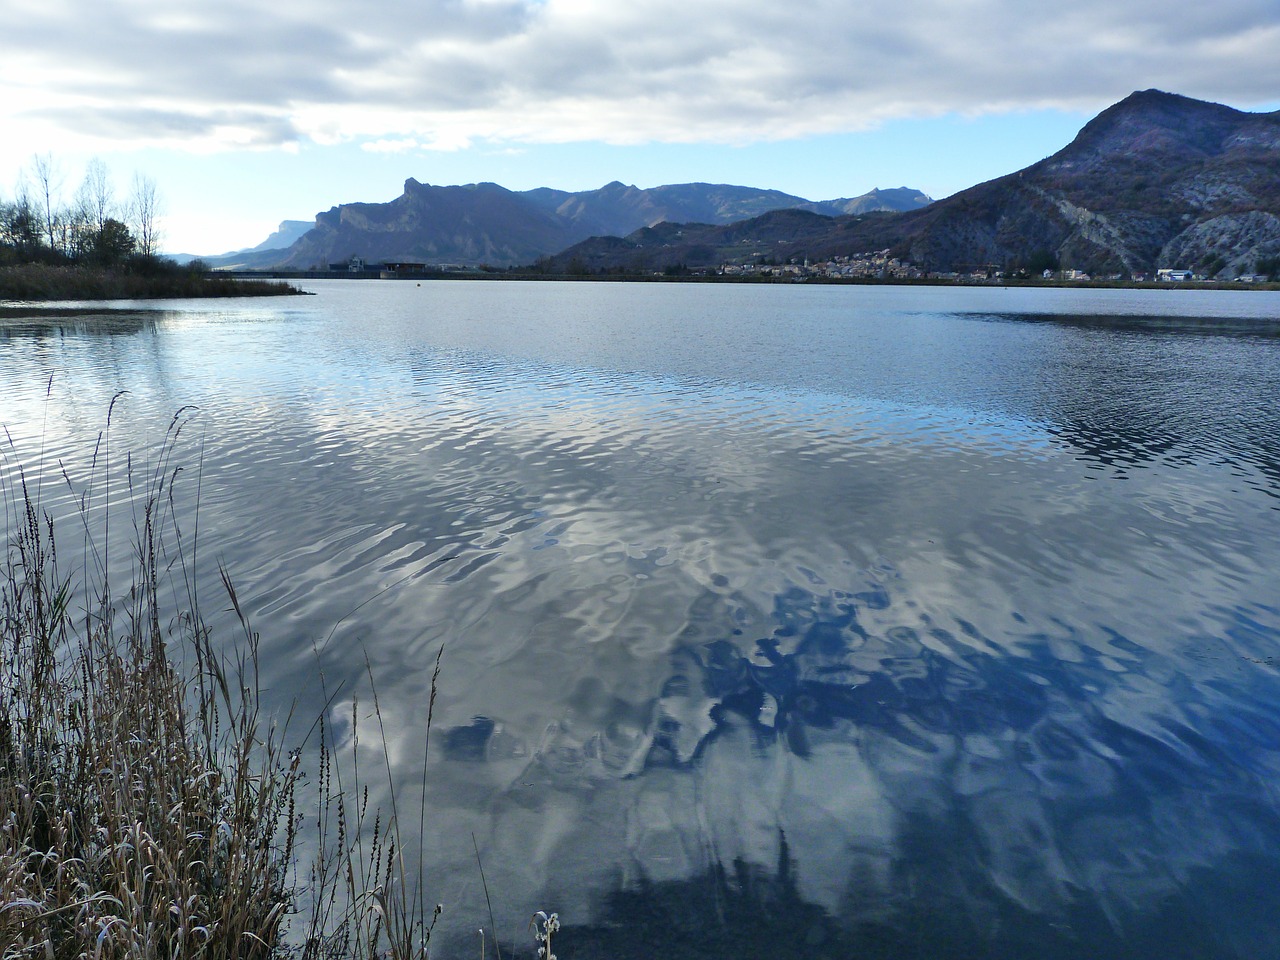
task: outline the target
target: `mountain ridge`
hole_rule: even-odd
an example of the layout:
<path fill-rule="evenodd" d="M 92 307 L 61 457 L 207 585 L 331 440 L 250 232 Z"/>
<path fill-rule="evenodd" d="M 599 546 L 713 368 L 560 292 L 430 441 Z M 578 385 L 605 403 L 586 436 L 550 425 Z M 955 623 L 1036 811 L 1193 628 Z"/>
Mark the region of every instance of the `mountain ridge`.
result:
<path fill-rule="evenodd" d="M 1280 113 L 1253 113 L 1156 90 L 1137 91 L 1090 120 L 1067 146 L 1027 168 L 974 186 L 921 209 L 898 214 L 836 217 L 784 242 L 770 236 L 771 222 L 737 227 L 738 246 L 751 246 L 757 259 L 827 258 L 880 249 L 927 272 L 1026 271 L 1047 265 L 1109 275 L 1147 273 L 1159 267 L 1199 268 L 1209 275 L 1241 274 L 1280 255 Z M 718 225 L 684 225 L 680 244 L 653 247 L 646 236 L 631 235 L 622 246 L 589 241 L 563 251 L 552 262 L 552 269 L 578 265 L 592 270 L 697 268 L 710 266 L 731 247 Z"/>
<path fill-rule="evenodd" d="M 856 198 L 816 202 L 775 190 L 700 182 L 644 188 L 613 181 L 595 190 L 572 192 L 541 188 L 517 192 L 493 183 L 430 185 L 409 177 L 400 196 L 384 203 L 344 203 L 318 214 L 312 227 L 284 251 L 245 250 L 232 257 L 207 258 L 219 267 L 225 259 L 239 266 L 315 269 L 356 258 L 369 262 L 412 262 L 466 266 L 511 266 L 532 262 L 592 236 L 624 234 L 665 221 L 698 219 L 721 223 L 739 222 L 776 209 L 811 208 L 840 212 L 849 205 L 910 210 L 932 201 L 922 192 L 904 187 L 885 191 L 875 190 Z"/>

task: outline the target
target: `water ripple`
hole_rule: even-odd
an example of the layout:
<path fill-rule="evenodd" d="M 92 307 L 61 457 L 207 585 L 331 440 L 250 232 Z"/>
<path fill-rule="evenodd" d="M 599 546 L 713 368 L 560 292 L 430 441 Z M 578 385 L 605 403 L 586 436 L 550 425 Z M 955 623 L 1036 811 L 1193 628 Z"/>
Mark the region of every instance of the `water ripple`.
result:
<path fill-rule="evenodd" d="M 197 404 L 176 451 L 200 497 L 198 567 L 216 593 L 216 558 L 230 570 L 262 641 L 267 690 L 306 715 L 326 702 L 317 677 L 356 696 L 368 663 L 378 685 L 396 774 L 417 784 L 435 651 L 447 647 L 431 762 L 432 872 L 464 889 L 480 842 L 490 878 L 526 914 L 555 898 L 581 944 L 608 945 L 618 903 L 672 917 L 709 897 L 707 954 L 734 955 L 729 909 L 770 944 L 794 941 L 789 923 L 804 916 L 815 955 L 848 955 L 876 941 L 898 954 L 1019 956 L 1149 955 L 1161 923 L 1203 956 L 1236 956 L 1275 933 L 1280 811 L 1271 786 L 1280 772 L 1280 519 L 1280 352 L 1255 298 L 1232 324 L 1143 319 L 1140 300 L 1047 295 L 1087 312 L 994 309 L 994 292 L 672 289 L 651 285 L 335 285 L 307 306 L 174 307 L 124 331 L 64 323 L 0 335 L 4 422 L 14 440 L 0 467 L 9 492 L 23 463 L 59 509 L 73 506 L 91 456 L 112 398 L 123 388 L 109 436 L 145 479 L 176 408 Z M 1268 908 L 1257 914 L 1214 892 L 1239 886 Z M 471 935 L 462 892 L 458 920 L 441 937 Z M 116 477 L 111 498 L 126 505 L 129 487 Z M 657 920 L 636 936 L 665 943 Z"/>

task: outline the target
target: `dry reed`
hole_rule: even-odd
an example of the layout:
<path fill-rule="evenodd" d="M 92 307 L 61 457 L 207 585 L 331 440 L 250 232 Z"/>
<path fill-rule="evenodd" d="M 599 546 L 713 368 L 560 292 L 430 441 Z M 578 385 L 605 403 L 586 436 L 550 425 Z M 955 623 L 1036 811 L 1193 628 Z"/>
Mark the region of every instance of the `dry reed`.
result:
<path fill-rule="evenodd" d="M 422 960 L 439 907 L 428 913 L 420 884 L 406 876 L 398 818 L 369 808 L 367 787 L 343 774 L 323 714 L 299 744 L 286 746 L 289 719 L 266 716 L 258 698 L 258 642 L 224 569 L 222 583 L 245 634 L 238 643 L 214 642 L 195 602 L 194 547 L 181 533 L 173 491 L 179 471 L 173 461 L 186 411 L 179 411 L 151 468 L 136 479 L 133 461 L 125 461 L 129 496 L 95 513 L 89 509 L 90 490 L 110 490 L 106 452 L 111 417 L 92 458 L 89 485 L 76 497 L 72 517 L 86 536 L 79 580 L 60 567 L 54 515 L 41 507 L 40 481 L 12 462 L 0 475 L 8 541 L 0 574 L 0 955 L 6 960 L 221 958 L 252 960 L 269 957 Z M 127 590 L 113 594 L 108 583 L 107 526 L 117 509 L 126 510 L 134 532 L 132 574 Z M 301 766 L 309 738 L 318 773 L 305 791 Z M 301 829 L 316 854 L 301 872 L 295 863 Z M 315 816 L 305 818 L 297 806 L 301 795 L 314 797 Z"/>

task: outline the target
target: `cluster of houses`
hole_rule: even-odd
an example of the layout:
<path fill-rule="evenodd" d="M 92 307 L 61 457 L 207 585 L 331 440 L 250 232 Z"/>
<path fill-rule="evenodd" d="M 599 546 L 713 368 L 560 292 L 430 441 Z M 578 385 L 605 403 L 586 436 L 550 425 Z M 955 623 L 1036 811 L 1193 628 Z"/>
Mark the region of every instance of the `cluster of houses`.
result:
<path fill-rule="evenodd" d="M 918 279 L 928 275 L 917 268 L 894 257 L 886 250 L 861 253 L 815 262 L 794 260 L 786 264 L 748 263 L 723 263 L 716 271 L 717 275 L 727 276 L 850 279 Z"/>
<path fill-rule="evenodd" d="M 1200 274 L 1196 274 L 1189 270 L 1179 269 L 1161 268 L 1156 271 L 1156 280 L 1160 282 L 1178 282 L 1207 281 L 1215 278 Z M 1234 278 L 1235 282 L 1252 283 L 1262 283 L 1268 281 L 1268 276 L 1261 274 L 1243 274 Z M 1139 279 L 1136 274 L 1133 279 Z M 1147 279 L 1145 274 L 1142 279 Z"/>
<path fill-rule="evenodd" d="M 879 252 L 857 254 L 814 263 L 793 261 L 787 264 L 723 263 L 716 272 L 722 276 L 848 279 L 928 279 L 967 283 L 987 283 L 1004 281 L 1007 273 L 996 264 L 983 264 L 956 271 L 924 271 L 911 264 L 889 256 L 888 249 Z M 1208 282 L 1215 278 L 1189 270 L 1176 268 L 1160 268 L 1153 274 L 1141 272 L 1095 276 L 1079 269 L 1045 270 L 1041 275 L 1044 280 L 1075 282 L 1103 281 L 1144 283 L 1151 281 L 1173 283 Z M 1260 274 L 1246 274 L 1233 278 L 1237 283 L 1267 283 L 1268 276 Z"/>
<path fill-rule="evenodd" d="M 1158 268 L 1153 275 L 1146 272 L 1133 272 L 1126 277 L 1123 273 L 1095 277 L 1084 271 L 1075 269 L 1068 269 L 1056 271 L 1046 269 L 1043 273 L 1043 279 L 1050 280 L 1078 281 L 1082 282 L 1091 280 L 1120 281 L 1128 280 L 1138 284 L 1153 281 L 1167 283 L 1209 282 L 1216 278 L 1185 269 L 1175 268 Z M 1245 274 L 1234 278 L 1235 282 L 1258 283 L 1267 282 L 1268 276 L 1257 274 Z"/>

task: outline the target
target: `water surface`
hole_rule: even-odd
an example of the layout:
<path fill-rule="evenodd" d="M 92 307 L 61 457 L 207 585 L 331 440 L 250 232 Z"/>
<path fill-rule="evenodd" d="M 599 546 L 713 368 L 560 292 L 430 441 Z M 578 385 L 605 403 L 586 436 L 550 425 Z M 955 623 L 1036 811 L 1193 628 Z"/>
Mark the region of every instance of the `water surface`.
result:
<path fill-rule="evenodd" d="M 4 464 L 43 462 L 48 503 L 69 500 L 55 464 L 86 463 L 115 396 L 109 446 L 145 472 L 179 410 L 185 494 L 199 501 L 199 563 L 206 596 L 216 596 L 216 559 L 230 570 L 263 643 L 268 697 L 311 716 L 339 686 L 338 719 L 374 676 L 398 779 L 418 783 L 434 656 L 445 647 L 430 756 L 427 885 L 445 906 L 439 955 L 464 954 L 487 919 L 471 837 L 480 849 L 503 940 L 529 944 L 522 920 L 538 908 L 561 912 L 560 956 L 1274 957 L 1280 937 L 1280 296 L 1259 292 L 333 281 L 305 300 L 122 304 L 76 316 L 8 316 L 0 321 L 0 412 L 14 444 Z"/>

